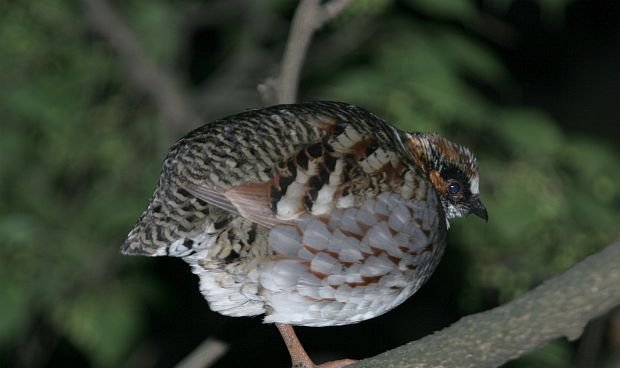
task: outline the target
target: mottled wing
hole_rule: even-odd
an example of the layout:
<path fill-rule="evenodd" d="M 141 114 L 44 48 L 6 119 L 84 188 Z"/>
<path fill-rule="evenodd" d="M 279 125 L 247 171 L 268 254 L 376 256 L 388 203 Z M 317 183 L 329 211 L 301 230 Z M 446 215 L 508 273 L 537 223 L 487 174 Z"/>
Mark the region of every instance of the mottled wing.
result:
<path fill-rule="evenodd" d="M 336 120 L 333 113 L 320 113 L 324 109 L 314 104 L 302 105 L 279 106 L 246 112 L 207 124 L 183 137 L 171 148 L 164 162 L 158 186 L 147 207 L 131 231 L 121 249 L 124 254 L 156 256 L 165 255 L 184 256 L 194 251 L 196 247 L 204 247 L 218 240 L 216 236 L 242 212 L 249 218 L 271 227 L 275 222 L 273 214 L 267 212 L 270 207 L 264 205 L 268 194 L 259 189 L 269 189 L 269 183 L 273 183 L 277 164 L 291 158 L 304 146 L 320 141 Z M 339 104 L 330 104 L 325 108 L 341 112 L 345 105 Z"/>
<path fill-rule="evenodd" d="M 172 147 L 165 161 L 159 185 L 147 209 L 129 235 L 121 250 L 127 254 L 184 256 L 193 251 L 193 247 L 206 245 L 221 228 L 217 224 L 230 223 L 231 216 L 241 216 L 266 228 L 297 221 L 302 215 L 325 216 L 335 209 L 360 207 L 365 199 L 375 197 L 382 192 L 398 192 L 404 198 L 414 198 L 424 192 L 422 176 L 402 154 L 402 147 L 397 131 L 375 116 L 354 106 L 337 103 L 312 103 L 310 104 L 277 106 L 248 112 L 206 125 L 189 134 Z"/>
<path fill-rule="evenodd" d="M 250 181 L 222 189 L 216 189 L 208 182 L 189 182 L 182 184 L 186 190 L 198 198 L 227 211 L 238 214 L 267 228 L 296 221 L 303 215 L 323 216 L 328 215 L 335 209 L 360 206 L 366 198 L 372 198 L 385 191 L 402 191 L 404 196 L 411 198 L 418 183 L 410 179 L 415 175 L 412 170 L 391 147 L 381 143 L 378 138 L 352 124 L 342 122 L 332 125 L 324 123 L 320 126 L 323 131 L 318 141 L 298 146 L 293 155 L 281 160 L 271 171 L 271 178 L 263 181 Z"/>

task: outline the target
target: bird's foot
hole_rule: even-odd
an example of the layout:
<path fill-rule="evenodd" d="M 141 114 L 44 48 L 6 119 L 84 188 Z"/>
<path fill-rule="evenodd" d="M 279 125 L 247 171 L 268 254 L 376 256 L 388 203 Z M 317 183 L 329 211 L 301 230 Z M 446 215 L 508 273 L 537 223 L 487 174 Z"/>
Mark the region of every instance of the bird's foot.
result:
<path fill-rule="evenodd" d="M 358 360 L 346 359 L 336 360 L 324 363 L 319 365 L 315 365 L 312 361 L 308 359 L 293 361 L 292 368 L 342 368 L 350 365 L 356 362 Z"/>
<path fill-rule="evenodd" d="M 324 363 L 314 367 L 319 368 L 340 368 L 348 366 L 356 362 L 358 360 L 346 359 L 340 359 L 342 360 L 337 360 Z"/>

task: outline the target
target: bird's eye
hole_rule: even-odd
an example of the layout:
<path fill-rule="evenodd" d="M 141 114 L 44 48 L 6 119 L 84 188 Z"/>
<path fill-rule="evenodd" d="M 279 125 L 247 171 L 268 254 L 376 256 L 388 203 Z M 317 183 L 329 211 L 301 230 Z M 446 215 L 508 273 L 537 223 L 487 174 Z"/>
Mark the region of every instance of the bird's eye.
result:
<path fill-rule="evenodd" d="M 455 180 L 452 180 L 448 185 L 447 190 L 448 194 L 453 195 L 457 195 L 461 193 L 462 191 L 462 186 L 460 182 Z"/>

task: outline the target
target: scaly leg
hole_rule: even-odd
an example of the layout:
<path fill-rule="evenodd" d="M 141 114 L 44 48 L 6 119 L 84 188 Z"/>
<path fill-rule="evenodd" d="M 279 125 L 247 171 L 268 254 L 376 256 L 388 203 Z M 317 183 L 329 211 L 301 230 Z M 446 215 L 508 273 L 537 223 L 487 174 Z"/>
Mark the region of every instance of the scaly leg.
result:
<path fill-rule="evenodd" d="M 318 366 L 315 365 L 306 352 L 296 335 L 292 326 L 288 324 L 275 323 L 275 324 L 282 336 L 290 354 L 293 368 L 342 368 L 355 362 L 355 360 L 347 359 L 338 360 L 322 364 Z"/>

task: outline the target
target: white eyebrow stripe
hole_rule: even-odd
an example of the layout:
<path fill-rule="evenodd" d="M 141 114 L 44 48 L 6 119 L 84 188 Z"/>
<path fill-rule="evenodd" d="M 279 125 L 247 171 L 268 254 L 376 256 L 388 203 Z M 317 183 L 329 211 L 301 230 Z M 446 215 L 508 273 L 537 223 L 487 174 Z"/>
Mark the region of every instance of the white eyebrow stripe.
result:
<path fill-rule="evenodd" d="M 470 190 L 472 194 L 479 194 L 479 178 L 478 176 L 474 176 L 470 181 Z"/>

